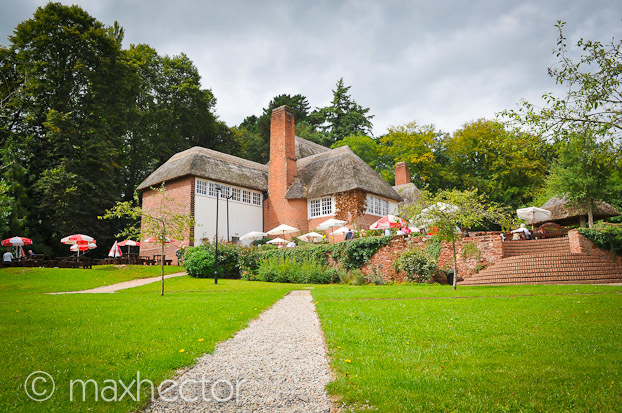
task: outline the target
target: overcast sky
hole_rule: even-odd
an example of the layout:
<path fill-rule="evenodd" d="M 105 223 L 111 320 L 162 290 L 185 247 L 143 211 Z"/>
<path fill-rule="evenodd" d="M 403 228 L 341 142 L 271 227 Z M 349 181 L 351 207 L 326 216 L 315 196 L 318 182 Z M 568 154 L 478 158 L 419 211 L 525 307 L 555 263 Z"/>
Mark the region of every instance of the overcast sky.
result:
<path fill-rule="evenodd" d="M 230 126 L 237 125 L 248 115 L 261 113 L 272 97 L 282 93 L 301 94 L 307 97 L 312 107 L 326 106 L 330 102 L 336 81 L 342 76 L 356 102 L 372 110 L 375 135 L 384 134 L 388 126 L 415 121 L 421 124 L 434 124 L 443 131 L 452 132 L 467 122 L 481 117 L 490 118 L 505 108 L 515 108 L 521 97 L 536 103 L 543 92 L 556 90 L 554 82 L 547 74 L 547 67 L 555 63 L 552 53 L 557 37 L 555 21 L 567 21 L 566 34 L 571 44 L 581 37 L 605 42 L 622 38 L 622 0 L 450 1 L 308 1 L 108 0 L 62 0 L 63 4 L 77 4 L 108 26 L 117 20 L 125 30 L 124 46 L 146 42 L 161 54 L 186 53 L 199 69 L 204 87 L 212 89 L 218 101 L 216 114 Z M 0 44 L 8 44 L 7 37 L 18 23 L 31 17 L 36 8 L 47 2 L 32 0 L 0 0 Z"/>

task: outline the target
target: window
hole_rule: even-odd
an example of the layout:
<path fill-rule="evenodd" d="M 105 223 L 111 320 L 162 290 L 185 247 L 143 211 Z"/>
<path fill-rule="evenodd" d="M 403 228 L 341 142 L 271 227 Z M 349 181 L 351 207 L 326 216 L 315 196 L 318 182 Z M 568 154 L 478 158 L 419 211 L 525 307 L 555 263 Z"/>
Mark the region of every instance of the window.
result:
<path fill-rule="evenodd" d="M 327 197 L 325 198 L 315 199 L 309 201 L 309 213 L 310 217 L 318 217 L 323 216 L 330 215 L 334 214 L 334 203 L 332 197 Z"/>
<path fill-rule="evenodd" d="M 253 192 L 253 204 L 256 205 L 261 206 L 261 196 L 259 193 Z"/>
<path fill-rule="evenodd" d="M 367 207 L 366 208 L 366 213 L 373 215 L 379 216 L 383 216 L 388 215 L 389 211 L 389 203 L 387 200 L 381 199 L 375 196 L 367 195 L 366 200 Z"/>
<path fill-rule="evenodd" d="M 195 185 L 195 190 L 196 194 L 203 195 L 207 195 L 207 182 L 202 180 L 198 180 L 197 178 Z"/>
<path fill-rule="evenodd" d="M 262 197 L 261 193 L 249 190 L 232 187 L 214 182 L 204 181 L 206 180 L 196 179 L 195 184 L 195 193 L 199 195 L 204 195 L 212 197 L 217 197 L 217 189 L 220 188 L 220 192 L 219 197 L 224 199 L 229 198 L 230 201 L 236 201 L 251 205 L 260 206 L 262 205 Z"/>

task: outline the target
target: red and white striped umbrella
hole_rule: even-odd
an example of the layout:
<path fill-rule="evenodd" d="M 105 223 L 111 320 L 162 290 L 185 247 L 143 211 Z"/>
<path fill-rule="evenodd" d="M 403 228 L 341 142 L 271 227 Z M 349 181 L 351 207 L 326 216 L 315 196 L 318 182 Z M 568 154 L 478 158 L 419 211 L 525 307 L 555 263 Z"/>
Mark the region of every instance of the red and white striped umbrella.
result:
<path fill-rule="evenodd" d="M 80 242 L 82 243 L 77 243 L 71 246 L 70 249 L 72 251 L 85 251 L 97 248 L 97 245 L 94 243 L 89 243 L 83 242 L 85 243 Z"/>
<path fill-rule="evenodd" d="M 121 257 L 122 255 L 122 253 L 118 243 L 115 241 L 108 254 L 109 257 Z"/>
<path fill-rule="evenodd" d="M 21 246 L 30 245 L 32 244 L 32 240 L 24 237 L 20 237 L 17 236 L 7 239 L 1 241 L 1 245 L 7 247 L 14 247 Z"/>
<path fill-rule="evenodd" d="M 370 229 L 373 230 L 379 229 L 396 228 L 401 227 L 408 224 L 405 220 L 399 217 L 392 215 L 387 215 L 374 222 L 371 226 L 370 224 Z"/>
<path fill-rule="evenodd" d="M 141 243 L 137 241 L 131 240 L 125 240 L 120 242 L 117 244 L 121 247 L 126 246 L 141 246 Z"/>
<path fill-rule="evenodd" d="M 143 242 L 146 242 L 151 243 L 160 242 L 161 238 L 162 237 L 150 237 Z M 175 241 L 174 239 L 171 239 L 167 237 L 165 237 L 165 243 L 169 243 Z"/>
<path fill-rule="evenodd" d="M 94 243 L 97 241 L 91 237 L 87 235 L 81 234 L 75 234 L 66 237 L 60 240 L 62 241 L 59 242 L 66 244 L 90 243 Z"/>

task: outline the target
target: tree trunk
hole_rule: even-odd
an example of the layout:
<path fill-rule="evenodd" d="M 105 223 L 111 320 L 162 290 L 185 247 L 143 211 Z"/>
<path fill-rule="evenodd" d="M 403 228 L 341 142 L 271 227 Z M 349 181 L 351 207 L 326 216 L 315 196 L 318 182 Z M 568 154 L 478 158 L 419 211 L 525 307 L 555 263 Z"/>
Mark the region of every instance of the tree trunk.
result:
<path fill-rule="evenodd" d="M 164 240 L 166 239 L 162 239 L 161 248 L 161 296 L 165 295 L 164 294 L 164 260 L 165 258 L 164 253 L 165 245 Z"/>
<path fill-rule="evenodd" d="M 457 268 L 457 263 L 456 252 L 455 239 L 452 239 L 453 253 L 453 266 L 454 270 L 453 285 L 453 290 L 456 290 L 457 286 L 457 275 L 458 277 Z"/>
<path fill-rule="evenodd" d="M 593 224 L 593 207 L 592 202 L 593 201 L 589 200 L 587 205 L 588 221 L 588 227 L 591 228 L 592 228 Z"/>

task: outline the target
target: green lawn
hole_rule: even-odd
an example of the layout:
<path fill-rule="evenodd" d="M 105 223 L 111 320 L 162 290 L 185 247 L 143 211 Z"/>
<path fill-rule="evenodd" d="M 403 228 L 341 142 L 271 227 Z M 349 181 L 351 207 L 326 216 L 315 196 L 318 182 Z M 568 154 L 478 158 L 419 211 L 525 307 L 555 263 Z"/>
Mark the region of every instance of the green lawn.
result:
<path fill-rule="evenodd" d="M 622 400 L 622 287 L 606 286 L 570 286 L 460 287 L 455 292 L 444 286 L 401 285 L 373 287 L 349 287 L 335 286 L 313 291 L 337 380 L 329 384 L 329 391 L 355 410 L 370 405 L 382 412 L 440 411 L 620 411 Z"/>
<path fill-rule="evenodd" d="M 93 379 L 103 388 L 105 379 L 121 380 L 128 385 L 140 374 L 140 378 L 152 380 L 156 384 L 174 375 L 176 369 L 193 364 L 194 360 L 203 353 L 212 351 L 217 343 L 227 339 L 292 289 L 299 286 L 227 280 L 220 280 L 216 287 L 211 279 L 192 279 L 188 276 L 165 280 L 166 295 L 159 296 L 160 283 L 156 283 L 114 294 L 47 295 L 42 292 L 80 290 L 127 280 L 131 278 L 153 276 L 148 267 L 130 267 L 123 270 L 100 268 L 96 270 L 28 269 L 24 271 L 14 268 L 0 269 L 0 359 L 4 360 L 0 375 L 0 411 L 115 411 L 122 412 L 133 411 L 148 399 L 143 393 L 142 403 L 126 397 L 120 402 L 94 402 L 94 392 L 89 388 L 86 402 L 81 401 L 81 396 L 74 396 L 74 403 L 69 401 L 69 381 Z M 56 389 L 52 397 L 45 402 L 34 402 L 28 399 L 24 389 L 24 381 L 30 373 L 39 370 L 47 372 L 54 378 Z"/>
<path fill-rule="evenodd" d="M 0 411 L 132 411 L 143 406 L 148 397 L 144 391 L 140 402 L 126 397 L 120 402 L 95 401 L 92 387 L 83 403 L 80 395 L 69 401 L 69 381 L 94 379 L 102 389 L 107 379 L 131 383 L 137 376 L 158 383 L 173 376 L 176 369 L 190 365 L 200 356 L 231 336 L 292 289 L 312 288 L 336 378 L 329 386 L 329 391 L 355 410 L 369 405 L 382 412 L 448 411 L 619 411 L 622 401 L 622 286 L 589 286 L 460 287 L 456 292 L 445 286 L 398 285 L 358 287 L 348 286 L 316 286 L 220 280 L 180 277 L 165 280 L 165 297 L 159 297 L 159 282 L 112 294 L 47 295 L 43 292 L 79 290 L 159 274 L 159 267 L 98 267 L 92 270 L 64 269 L 0 269 L 0 357 L 5 360 L 0 371 Z M 32 371 L 47 371 L 55 380 L 56 390 L 51 398 L 43 402 L 29 401 L 24 389 L 24 380 Z M 176 272 L 179 267 L 168 267 L 166 272 Z"/>

